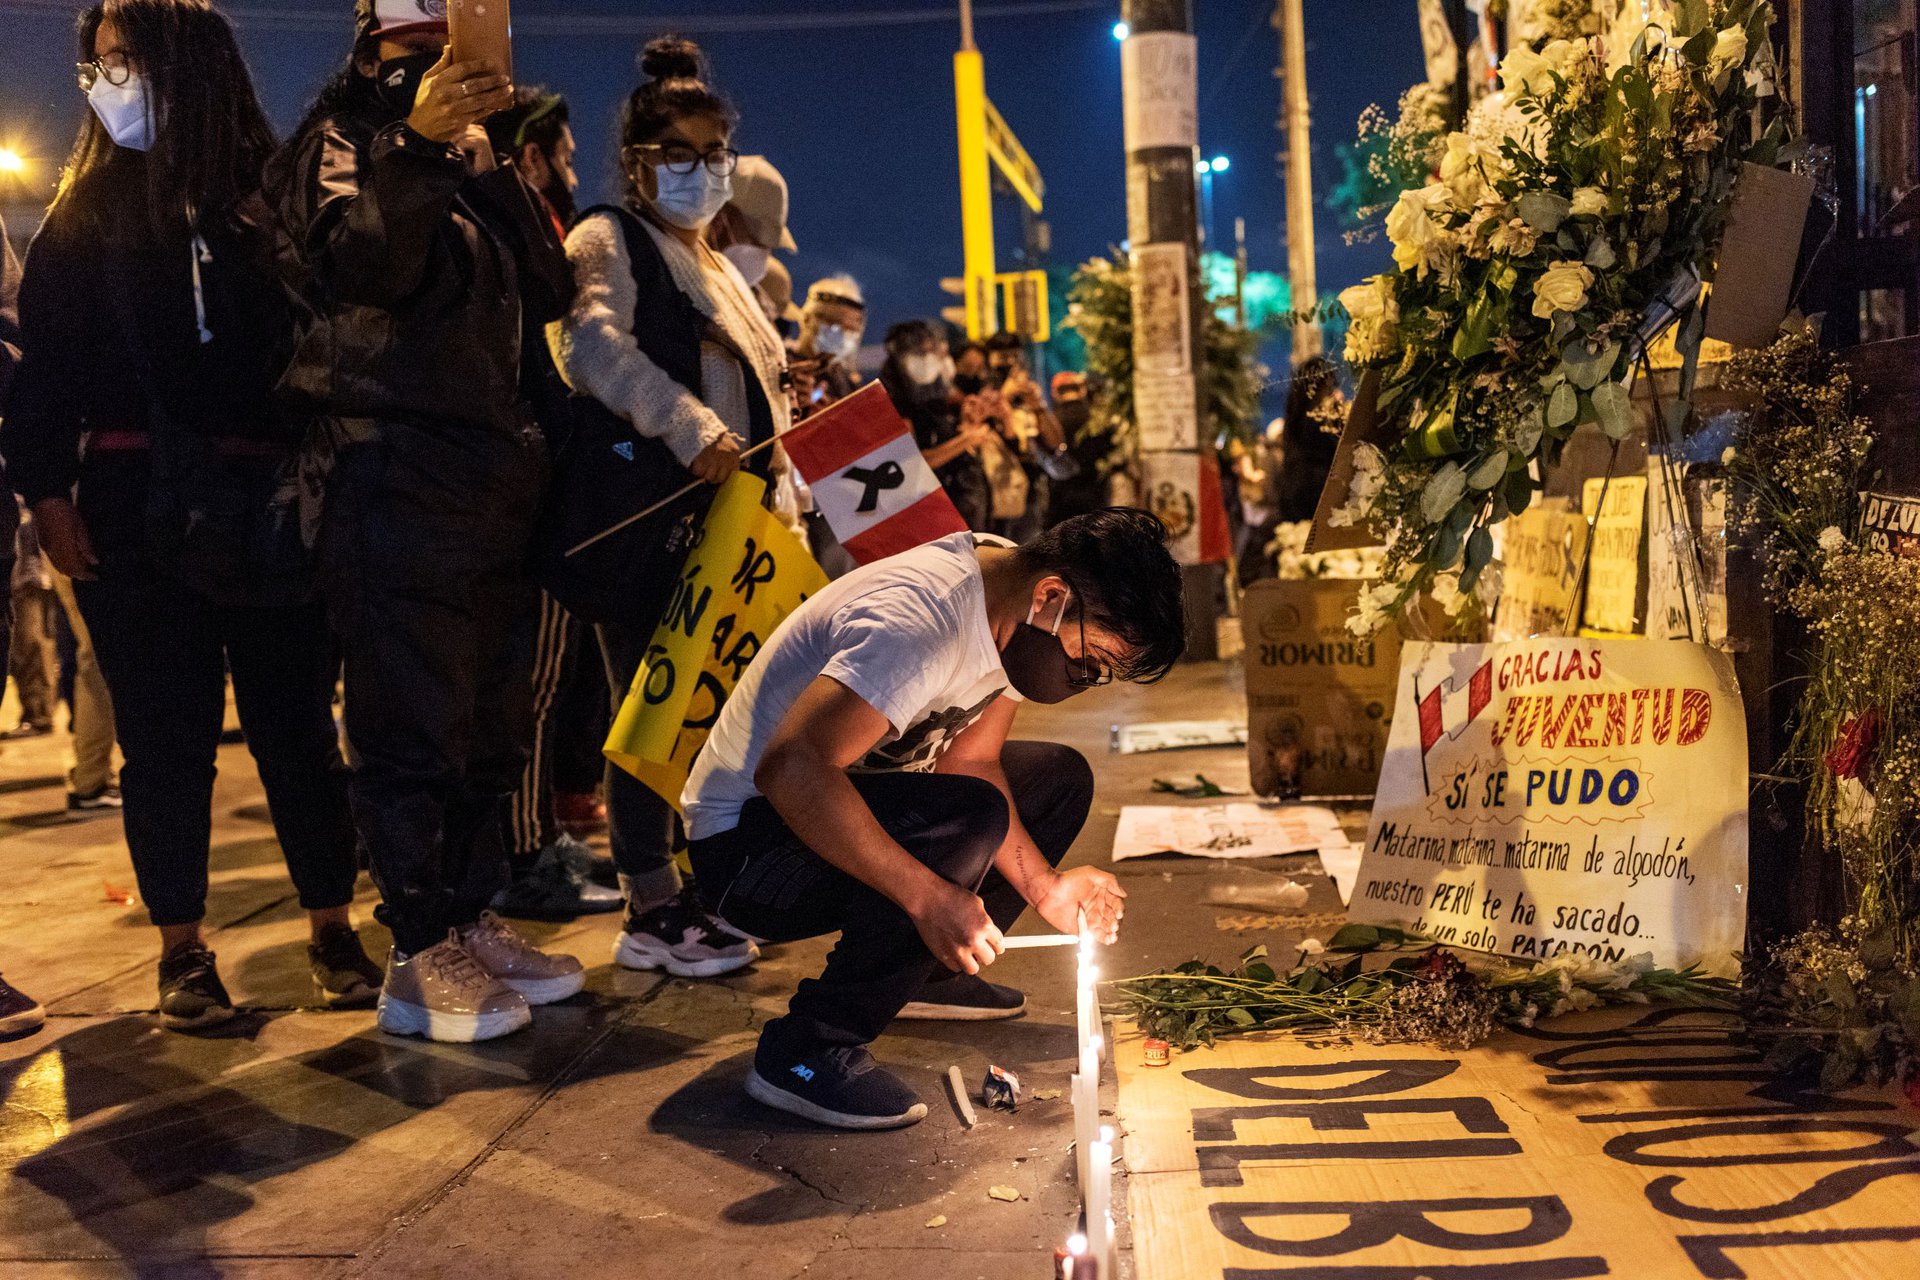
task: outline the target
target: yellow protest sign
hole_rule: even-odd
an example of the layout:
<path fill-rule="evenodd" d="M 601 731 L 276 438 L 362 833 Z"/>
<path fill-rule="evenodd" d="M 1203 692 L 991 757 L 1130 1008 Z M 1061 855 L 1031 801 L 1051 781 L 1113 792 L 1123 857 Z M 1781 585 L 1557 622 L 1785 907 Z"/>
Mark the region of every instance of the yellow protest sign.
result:
<path fill-rule="evenodd" d="M 678 810 L 693 759 L 709 734 L 727 697 L 775 626 L 828 581 L 805 547 L 764 505 L 765 481 L 740 471 L 721 486 L 604 746 L 606 758 L 656 791 Z"/>

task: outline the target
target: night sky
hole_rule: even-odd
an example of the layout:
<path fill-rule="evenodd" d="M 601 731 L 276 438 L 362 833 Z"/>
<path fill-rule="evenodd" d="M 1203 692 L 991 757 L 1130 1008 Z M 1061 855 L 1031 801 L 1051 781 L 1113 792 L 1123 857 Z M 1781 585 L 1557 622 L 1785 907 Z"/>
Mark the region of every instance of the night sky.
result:
<path fill-rule="evenodd" d="M 819 275 L 848 270 L 863 283 L 872 309 L 874 337 L 887 323 L 947 306 L 938 278 L 959 273 L 960 244 L 950 58 L 958 40 L 957 21 L 857 22 L 859 14 L 941 14 L 942 0 L 515 0 L 517 77 L 546 84 L 569 96 L 580 150 L 583 205 L 614 193 L 614 119 L 619 102 L 637 80 L 635 55 L 649 33 L 678 28 L 699 42 L 712 59 L 715 81 L 741 108 L 738 147 L 767 154 L 786 174 L 794 197 L 791 224 L 802 251 L 790 262 L 800 289 Z M 1118 242 L 1125 233 L 1117 2 L 1038 13 L 994 13 L 1011 0 L 976 0 L 989 93 L 1047 179 L 1055 261 L 1079 261 Z M 1271 0 L 1197 0 L 1202 154 L 1231 156 L 1233 168 L 1213 184 L 1215 241 L 1230 248 L 1234 217 L 1246 218 L 1252 268 L 1284 271 L 1282 187 L 1276 172 L 1277 37 L 1268 24 Z M 1350 139 L 1357 114 L 1370 102 L 1391 103 L 1422 72 L 1413 0 L 1306 0 L 1316 189 L 1323 193 L 1339 178 L 1335 146 Z M 0 0 L 0 140 L 55 168 L 85 107 L 72 79 L 71 8 L 49 0 Z M 344 60 L 351 31 L 349 0 L 237 0 L 229 5 L 269 115 L 282 130 L 291 126 L 322 78 Z M 1376 269 L 1386 256 L 1382 244 L 1345 247 L 1333 216 L 1318 218 L 1321 292 L 1330 293 Z M 1004 266 L 1020 234 L 1016 204 L 1008 196 L 997 202 L 996 225 Z M 595 34 L 565 34 L 566 22 L 594 24 Z M 838 16 L 849 26 L 808 27 Z"/>

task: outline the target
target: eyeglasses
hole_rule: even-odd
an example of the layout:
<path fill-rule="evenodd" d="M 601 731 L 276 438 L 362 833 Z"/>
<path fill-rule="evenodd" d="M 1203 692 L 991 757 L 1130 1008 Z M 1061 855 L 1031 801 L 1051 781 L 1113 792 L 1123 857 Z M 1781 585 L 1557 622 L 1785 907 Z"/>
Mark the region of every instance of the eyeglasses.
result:
<path fill-rule="evenodd" d="M 129 82 L 134 69 L 125 54 L 115 50 L 93 60 L 76 63 L 76 73 L 79 86 L 83 92 L 89 92 L 98 80 L 103 79 L 112 86 L 123 86 Z"/>
<path fill-rule="evenodd" d="M 1085 607 L 1080 593 L 1069 585 L 1075 602 L 1080 636 L 1080 657 L 1067 657 L 1068 681 L 1070 687 L 1082 690 L 1103 686 L 1112 682 L 1113 674 L 1111 666 L 1093 653 L 1088 646 L 1085 625 Z M 1063 605 L 1061 617 L 1057 619 L 1052 633 L 1057 637 L 1065 612 Z"/>
<path fill-rule="evenodd" d="M 684 143 L 641 144 L 633 149 L 650 157 L 651 162 L 663 165 L 669 172 L 679 175 L 687 175 L 703 164 L 715 176 L 725 177 L 734 174 L 740 159 L 740 152 L 727 147 L 718 147 L 702 152 Z"/>

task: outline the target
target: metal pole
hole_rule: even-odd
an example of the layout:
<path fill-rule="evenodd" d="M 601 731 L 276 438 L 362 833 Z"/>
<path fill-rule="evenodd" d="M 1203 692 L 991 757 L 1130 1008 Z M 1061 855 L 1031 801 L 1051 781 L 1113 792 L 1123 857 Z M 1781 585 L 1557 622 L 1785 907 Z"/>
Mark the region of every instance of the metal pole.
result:
<path fill-rule="evenodd" d="M 1248 319 L 1245 291 L 1248 272 L 1248 260 L 1246 242 L 1246 226 L 1244 217 L 1235 217 L 1235 306 L 1237 327 L 1243 330 L 1247 329 Z"/>
<path fill-rule="evenodd" d="M 972 0 L 959 0 L 959 12 L 961 28 L 961 51 L 973 51 L 976 47 L 974 38 Z"/>
<path fill-rule="evenodd" d="M 1277 0 L 1273 21 L 1280 32 L 1282 48 L 1283 126 L 1285 142 L 1286 222 L 1291 310 L 1298 317 L 1293 324 L 1292 363 L 1296 365 L 1323 352 L 1322 328 L 1312 314 L 1317 308 L 1309 104 L 1307 85 L 1303 9 L 1302 0 Z"/>
<path fill-rule="evenodd" d="M 986 100 L 982 57 L 974 43 L 970 2 L 961 4 L 962 48 L 953 56 L 963 240 L 964 299 L 968 337 L 979 340 L 999 329 L 993 283 L 996 272 L 990 166 L 986 137 Z"/>

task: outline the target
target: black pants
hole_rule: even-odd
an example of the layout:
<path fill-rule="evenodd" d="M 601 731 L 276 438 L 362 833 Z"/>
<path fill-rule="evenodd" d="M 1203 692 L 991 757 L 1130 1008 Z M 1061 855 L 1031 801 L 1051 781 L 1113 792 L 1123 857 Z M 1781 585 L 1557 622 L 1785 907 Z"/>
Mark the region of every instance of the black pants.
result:
<path fill-rule="evenodd" d="M 191 924 L 203 919 L 208 888 L 211 808 L 229 672 L 245 740 L 257 764 L 276 832 L 303 909 L 330 909 L 350 903 L 357 873 L 356 846 L 332 714 L 332 648 L 322 607 L 242 608 L 216 605 L 148 566 L 132 566 L 74 586 L 114 708 L 124 763 L 120 778 L 125 836 L 143 901 L 155 926 Z"/>
<path fill-rule="evenodd" d="M 632 897 L 642 905 L 672 896 L 680 888 L 680 878 L 671 856 L 677 841 L 677 817 L 669 803 L 648 786 L 620 768 L 608 769 L 607 801 L 610 854 Z M 620 626 L 603 624 L 597 628 L 604 662 L 612 713 L 616 716 L 651 641 L 651 634 Z"/>
<path fill-rule="evenodd" d="M 785 1016 L 767 1025 L 767 1033 L 794 1047 L 865 1044 L 876 1038 L 937 968 L 910 917 L 891 900 L 831 865 L 798 840 L 763 797 L 746 804 L 738 827 L 691 845 L 697 885 L 710 908 L 735 927 L 771 941 L 789 941 L 840 932 L 822 976 L 801 981 Z M 989 782 L 961 775 L 897 772 L 852 775 L 853 782 L 884 828 L 907 852 L 948 881 L 978 891 L 994 923 L 1003 930 L 1015 923 L 1027 903 L 990 864 L 1010 825 L 1005 797 Z M 1058 865 L 1077 836 L 1091 807 L 1094 777 L 1086 760 L 1071 748 L 1050 743 L 1010 742 L 1003 748 L 1002 763 L 1021 820 L 1050 865 Z"/>
<path fill-rule="evenodd" d="M 507 878 L 502 831 L 505 803 L 525 767 L 532 716 L 533 587 L 525 572 L 526 552 L 545 471 L 537 443 L 480 434 L 450 439 L 383 424 L 380 438 L 344 449 L 330 479 L 320 548 L 323 584 L 344 657 L 347 734 L 358 759 L 351 786 L 352 810 L 385 902 L 378 913 L 403 954 L 440 942 L 450 928 L 472 922 Z"/>

